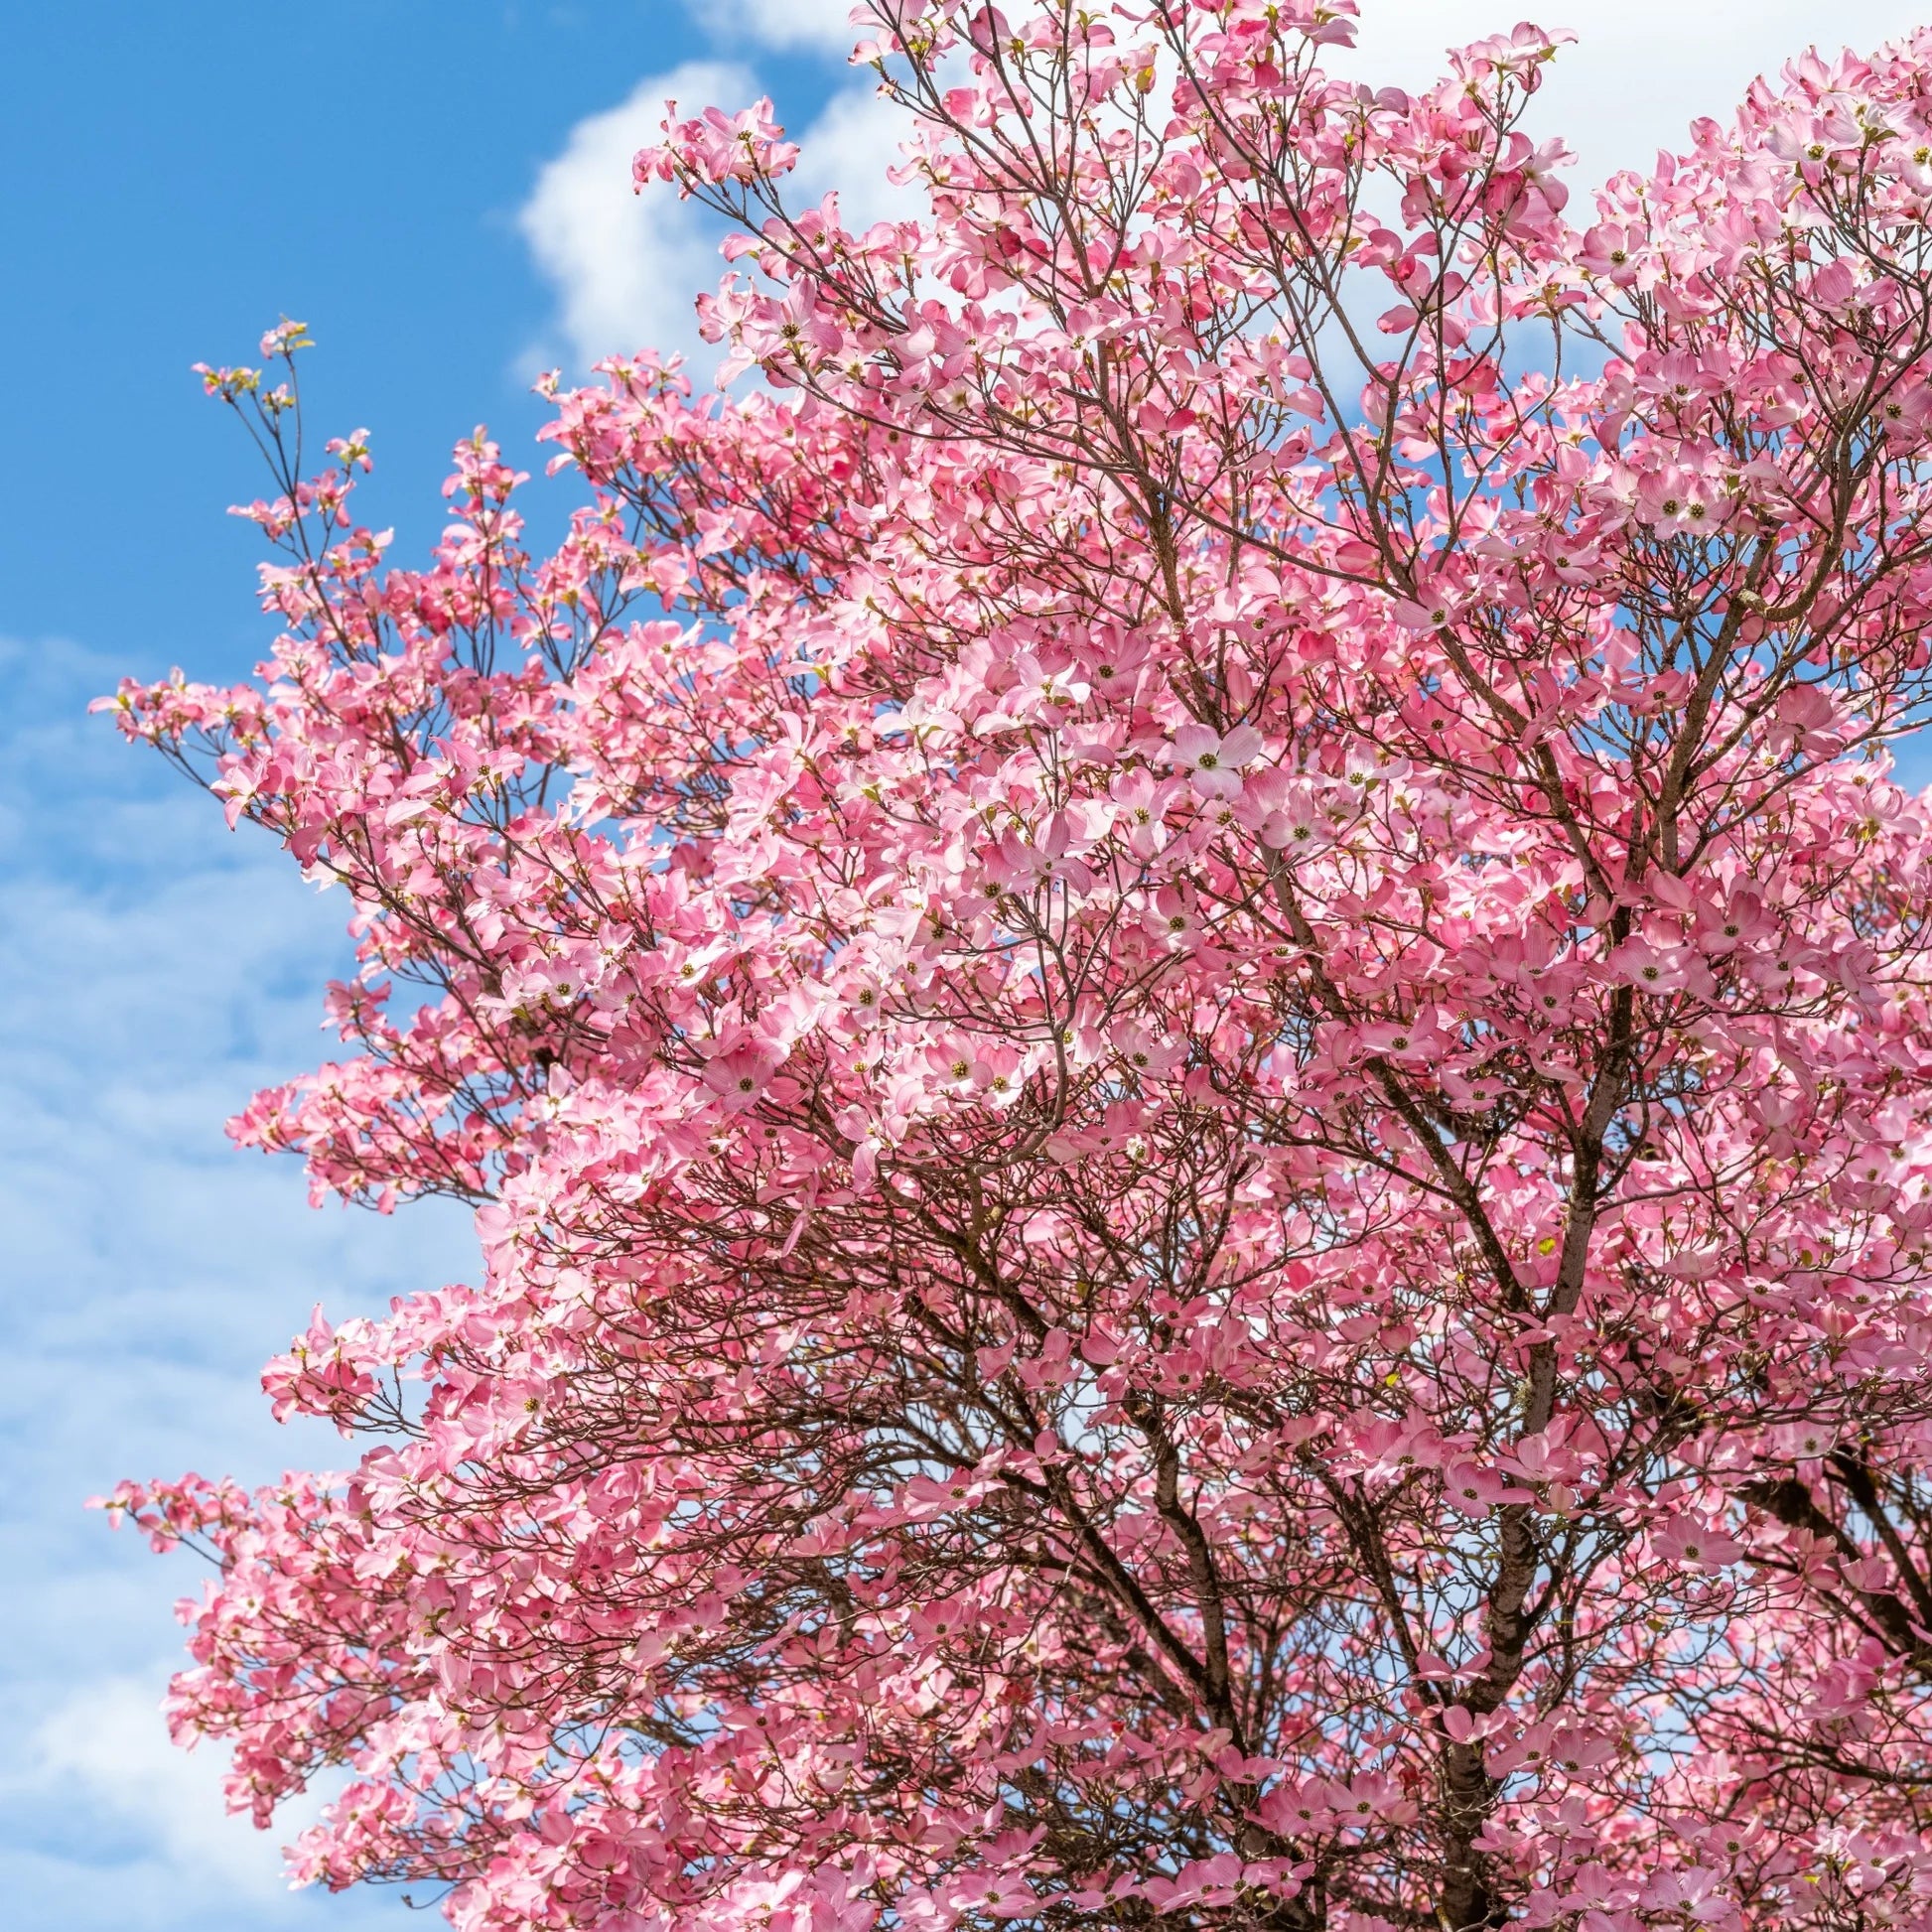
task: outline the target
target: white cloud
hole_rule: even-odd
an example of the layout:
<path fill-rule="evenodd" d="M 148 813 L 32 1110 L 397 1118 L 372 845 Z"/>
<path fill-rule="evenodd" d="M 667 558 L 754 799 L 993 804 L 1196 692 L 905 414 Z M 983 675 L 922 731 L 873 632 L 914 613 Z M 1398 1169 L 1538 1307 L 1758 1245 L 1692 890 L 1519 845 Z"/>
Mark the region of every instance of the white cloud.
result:
<path fill-rule="evenodd" d="M 555 289 L 557 345 L 546 345 L 529 359 L 541 367 L 562 349 L 579 374 L 601 356 L 652 347 L 684 353 L 696 372 L 715 368 L 720 353 L 698 336 L 693 307 L 698 292 L 715 287 L 723 268 L 717 250 L 725 226 L 661 182 L 633 195 L 629 170 L 634 151 L 657 137 L 667 95 L 686 113 L 712 103 L 735 109 L 759 95 L 757 77 L 735 65 L 692 63 L 640 82 L 621 105 L 588 117 L 573 127 L 562 152 L 544 166 L 517 217 L 536 264 Z M 790 184 L 794 204 L 812 203 L 836 187 L 847 222 L 857 225 L 922 206 L 918 192 L 887 181 L 904 124 L 868 81 L 836 92 L 800 136 L 801 162 Z"/>
<path fill-rule="evenodd" d="M 601 355 L 652 345 L 685 353 L 699 372 L 714 366 L 718 355 L 698 339 L 692 306 L 696 293 L 716 285 L 721 227 L 663 187 L 634 197 L 628 180 L 631 154 L 655 135 L 667 93 L 685 104 L 744 104 L 760 91 L 757 76 L 736 63 L 691 63 L 644 80 L 620 105 L 577 123 L 562 153 L 545 166 L 519 214 L 520 230 L 557 297 L 555 339 L 532 363 L 565 355 L 581 370 Z M 1728 115 L 1748 81 L 1814 41 L 1870 47 L 1913 26 L 1919 0 L 1842 0 L 1825 21 L 1815 0 L 1567 0 L 1555 12 L 1581 36 L 1551 69 L 1529 122 L 1539 137 L 1562 135 L 1580 155 L 1575 184 L 1584 192 L 1620 166 L 1648 167 L 1659 147 L 1682 148 L 1693 118 Z M 793 199 L 804 203 L 838 187 L 847 219 L 854 224 L 920 207 L 918 192 L 886 183 L 904 124 L 867 81 L 831 93 L 803 134 Z M 1335 69 L 1378 82 L 1418 86 L 1442 71 L 1444 50 L 1509 26 L 1522 0 L 1365 0 L 1358 51 L 1329 57 Z M 845 53 L 856 35 L 847 0 L 707 0 L 692 14 L 733 48 Z"/>
<path fill-rule="evenodd" d="M 921 214 L 927 207 L 922 189 L 915 184 L 893 184 L 887 173 L 900 162 L 899 147 L 908 132 L 905 114 L 868 82 L 835 93 L 800 139 L 801 154 L 797 177 L 801 198 L 818 199 L 834 188 L 840 192 L 842 214 L 848 226 L 858 230 L 878 219 Z"/>
<path fill-rule="evenodd" d="M 870 37 L 870 29 L 851 23 L 854 0 L 693 0 L 690 10 L 695 20 L 729 45 L 746 38 L 773 50 L 810 50 L 845 58 L 860 39 Z"/>
<path fill-rule="evenodd" d="M 1832 54 L 1848 43 L 1865 52 L 1924 20 L 1923 0 L 1840 0 L 1828 9 L 1815 0 L 1540 0 L 1532 13 L 1540 25 L 1574 29 L 1579 43 L 1561 52 L 1532 110 L 1539 136 L 1562 135 L 1580 156 L 1573 180 L 1581 191 L 1622 167 L 1649 168 L 1659 148 L 1684 149 L 1690 122 L 1704 115 L 1725 121 L 1755 74 L 1776 72 L 1786 59 L 1816 42 Z M 1358 53 L 1330 61 L 1333 69 L 1380 84 L 1421 85 L 1442 71 L 1444 50 L 1510 28 L 1519 16 L 1524 0 L 1363 0 Z"/>
<path fill-rule="evenodd" d="M 291 1818 L 287 1832 L 260 1833 L 245 1819 L 226 1814 L 221 1790 L 222 1758 L 208 1747 L 185 1753 L 170 1743 L 153 1685 L 130 1677 L 115 1677 L 83 1687 L 49 1715 L 34 1734 L 34 1762 L 39 1775 L 77 1787 L 90 1804 L 135 1827 L 151 1841 L 154 1854 L 183 1878 L 223 1894 L 271 1898 L 289 1889 L 281 1868 L 280 1847 L 298 1828 Z"/>
<path fill-rule="evenodd" d="M 537 265 L 556 292 L 560 345 L 581 370 L 601 356 L 653 346 L 704 359 L 692 313 L 695 295 L 718 280 L 717 234 L 700 209 L 660 183 L 640 195 L 633 192 L 630 163 L 636 150 L 656 139 L 668 97 L 688 113 L 710 103 L 741 105 L 757 95 L 757 83 L 743 69 L 727 64 L 693 62 L 641 80 L 621 104 L 576 123 L 561 153 L 545 164 L 518 214 L 518 225 Z"/>
<path fill-rule="evenodd" d="M 275 1426 L 255 1377 L 322 1299 L 340 1312 L 380 1311 L 388 1297 L 466 1277 L 476 1269 L 475 1242 L 462 1212 L 407 1208 L 392 1218 L 308 1208 L 300 1166 L 233 1150 L 220 1126 L 256 1086 L 313 1064 L 331 1045 L 317 1030 L 321 981 L 345 963 L 344 900 L 314 896 L 270 839 L 224 833 L 219 812 L 148 753 L 124 746 L 82 707 L 115 669 L 68 645 L 0 646 L 0 1896 L 7 1922 L 86 1932 L 273 1932 L 314 1923 L 355 1929 L 407 1922 L 392 1895 L 352 1903 L 287 1892 L 278 1877 L 281 1832 L 259 1835 L 223 1814 L 214 1752 L 173 1753 L 156 1707 L 182 1643 L 168 1606 L 201 1583 L 191 1558 L 160 1559 L 80 1505 L 123 1475 L 229 1472 L 257 1482 L 288 1466 L 336 1467 L 352 1450 L 329 1430 Z"/>

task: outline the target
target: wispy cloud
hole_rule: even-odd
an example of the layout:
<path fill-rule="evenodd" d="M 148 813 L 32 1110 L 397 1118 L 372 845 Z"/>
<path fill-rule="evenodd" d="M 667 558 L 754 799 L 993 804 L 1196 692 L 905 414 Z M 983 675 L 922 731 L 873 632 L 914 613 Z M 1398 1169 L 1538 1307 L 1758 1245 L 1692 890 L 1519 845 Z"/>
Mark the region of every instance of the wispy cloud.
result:
<path fill-rule="evenodd" d="M 153 1686 L 142 1678 L 112 1677 L 81 1685 L 34 1729 L 31 1758 L 43 1781 L 83 1796 L 90 1817 L 108 1819 L 142 1844 L 145 1862 L 174 1874 L 199 1874 L 202 1889 L 259 1907 L 289 1891 L 280 1867 L 279 1835 L 264 1835 L 224 1810 L 220 1789 L 223 1765 L 219 1754 L 207 1747 L 185 1753 L 172 1745 L 157 1718 Z M 288 1819 L 291 1837 L 299 1821 Z"/>
<path fill-rule="evenodd" d="M 464 1215 L 407 1209 L 392 1219 L 309 1208 L 300 1169 L 231 1149 L 220 1125 L 256 1086 L 319 1058 L 319 984 L 345 956 L 341 896 L 315 897 L 269 840 L 225 834 L 217 809 L 82 711 L 87 695 L 112 683 L 109 666 L 69 645 L 0 647 L 0 1888 L 8 1922 L 85 1932 L 261 1932 L 319 1922 L 350 1929 L 402 1922 L 396 1900 L 291 1897 L 279 1881 L 278 1843 L 221 1814 L 216 1753 L 169 1750 L 157 1705 L 180 1648 L 169 1605 L 201 1583 L 190 1559 L 160 1560 L 80 1505 L 122 1475 L 201 1470 L 262 1480 L 286 1466 L 336 1466 L 351 1450 L 330 1432 L 273 1425 L 256 1374 L 322 1299 L 344 1312 L 470 1273 L 476 1250 Z"/>

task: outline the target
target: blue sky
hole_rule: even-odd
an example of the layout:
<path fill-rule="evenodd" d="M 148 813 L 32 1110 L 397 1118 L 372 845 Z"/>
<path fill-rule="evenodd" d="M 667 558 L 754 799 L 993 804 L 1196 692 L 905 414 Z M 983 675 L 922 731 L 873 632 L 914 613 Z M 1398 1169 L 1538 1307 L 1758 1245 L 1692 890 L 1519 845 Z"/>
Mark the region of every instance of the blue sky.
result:
<path fill-rule="evenodd" d="M 318 430 L 371 429 L 378 463 L 365 513 L 417 554 L 441 524 L 437 486 L 451 443 L 483 420 L 534 471 L 532 373 L 654 341 L 690 346 L 688 292 L 711 272 L 708 235 L 675 204 L 632 200 L 625 167 L 668 87 L 690 102 L 768 89 L 805 142 L 810 187 L 842 182 L 877 204 L 892 135 L 838 58 L 848 0 L 341 0 L 307 11 L 105 0 L 10 10 L 0 65 L 0 258 L 8 266 L 0 322 L 0 1896 L 20 1932 L 219 1932 L 407 1924 L 397 1899 L 289 1896 L 270 1840 L 220 1816 L 214 1763 L 169 1753 L 155 1708 L 179 1643 L 169 1604 L 197 1583 L 187 1559 L 161 1563 L 78 1506 L 120 1475 L 199 1470 L 254 1477 L 340 1457 L 337 1440 L 273 1427 L 255 1375 L 321 1299 L 342 1314 L 468 1273 L 474 1251 L 463 1216 L 425 1206 L 387 1220 L 309 1208 L 298 1171 L 230 1150 L 220 1126 L 255 1087 L 317 1058 L 320 983 L 343 962 L 342 901 L 314 895 L 266 841 L 223 833 L 218 812 L 84 712 L 122 674 L 241 675 L 267 638 L 253 602 L 253 534 L 221 511 L 258 488 L 247 448 L 187 372 L 193 360 L 240 360 L 281 313 L 307 320 L 321 345 L 304 366 Z M 1584 176 L 1645 160 L 1698 112 L 1723 112 L 1751 73 L 1815 38 L 1872 43 L 1932 13 L 1888 0 L 1570 0 L 1539 17 L 1584 31 L 1543 101 L 1543 122 L 1582 150 Z M 1416 81 L 1445 42 L 1511 25 L 1528 0 L 1385 0 L 1372 5 L 1358 71 Z"/>

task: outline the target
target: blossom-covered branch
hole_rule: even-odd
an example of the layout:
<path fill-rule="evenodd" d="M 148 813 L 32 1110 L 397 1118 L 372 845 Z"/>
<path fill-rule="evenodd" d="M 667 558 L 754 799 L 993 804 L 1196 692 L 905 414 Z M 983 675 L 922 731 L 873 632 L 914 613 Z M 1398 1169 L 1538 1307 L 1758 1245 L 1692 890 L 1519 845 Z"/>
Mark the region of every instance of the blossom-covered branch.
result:
<path fill-rule="evenodd" d="M 270 459 L 264 601 L 282 631 L 253 684 L 125 686 L 117 717 L 351 897 L 361 971 L 330 995 L 345 1057 L 256 1099 L 236 1137 L 302 1155 L 321 1195 L 475 1202 L 482 1278 L 313 1328 L 266 1375 L 277 1410 L 332 1417 L 359 1446 L 354 1470 L 247 1492 L 196 1479 L 124 1486 L 109 1507 L 217 1564 L 172 1703 L 177 1730 L 233 1745 L 232 1798 L 261 1819 L 332 1764 L 354 1778 L 294 1853 L 298 1876 L 437 1885 L 463 1932 L 943 1932 L 976 1926 L 1263 1928 L 1923 1926 L 1932 1915 L 1932 1110 L 1927 810 L 1889 763 L 1932 700 L 1932 33 L 1860 61 L 1800 60 L 1678 157 L 1579 200 L 1519 122 L 1563 37 L 1525 27 L 1467 49 L 1420 95 L 1326 77 L 1348 0 L 1172 0 L 1004 14 L 959 0 L 873 0 L 859 54 L 899 108 L 928 216 L 865 229 L 783 200 L 793 153 L 770 109 L 680 111 L 635 165 L 741 224 L 705 326 L 756 392 L 707 396 L 648 353 L 553 397 L 548 439 L 586 498 L 553 554 L 524 548 L 519 475 L 482 433 L 458 451 L 450 527 L 427 569 L 398 568 L 353 512 L 362 434 L 305 474 L 291 324 L 263 343 L 274 372 L 207 370 Z"/>

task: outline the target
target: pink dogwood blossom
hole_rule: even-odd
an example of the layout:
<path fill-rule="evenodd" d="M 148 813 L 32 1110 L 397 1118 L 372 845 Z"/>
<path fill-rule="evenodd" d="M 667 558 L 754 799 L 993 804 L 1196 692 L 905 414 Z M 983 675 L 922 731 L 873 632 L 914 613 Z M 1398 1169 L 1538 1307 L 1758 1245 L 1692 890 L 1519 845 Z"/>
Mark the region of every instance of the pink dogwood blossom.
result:
<path fill-rule="evenodd" d="M 649 353 L 545 391 L 576 513 L 547 552 L 526 538 L 527 480 L 482 432 L 458 448 L 443 541 L 412 567 L 357 518 L 366 435 L 300 474 L 292 323 L 205 384 L 261 437 L 271 660 L 252 684 L 128 683 L 110 710 L 352 901 L 358 969 L 326 997 L 341 1056 L 254 1099 L 235 1138 L 302 1158 L 317 1192 L 381 1207 L 438 1194 L 475 1208 L 477 1279 L 316 1320 L 265 1373 L 274 1409 L 335 1424 L 347 1466 L 247 1490 L 195 1476 L 123 1485 L 110 1511 L 214 1563 L 168 1709 L 177 1736 L 227 1747 L 229 1801 L 264 1824 L 306 1788 L 332 1793 L 291 1854 L 299 1880 L 410 1882 L 465 1932 L 1048 1932 L 1932 1928 L 1932 810 L 1889 761 L 1932 703 L 1932 32 L 1862 58 L 1804 56 L 1652 171 L 1587 192 L 1522 125 L 1561 37 L 1525 25 L 1461 51 L 1417 93 L 1328 75 L 1349 0 L 870 0 L 858 22 L 926 212 L 862 228 L 780 199 L 794 152 L 768 105 L 669 117 L 636 169 L 739 224 L 703 326 L 758 387 L 708 395 Z"/>

